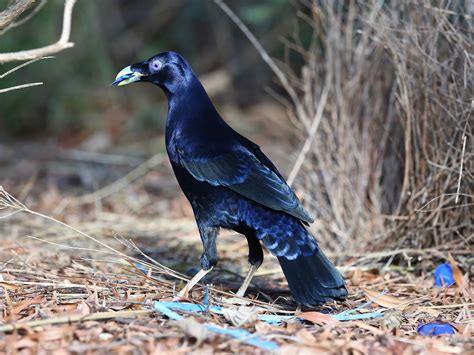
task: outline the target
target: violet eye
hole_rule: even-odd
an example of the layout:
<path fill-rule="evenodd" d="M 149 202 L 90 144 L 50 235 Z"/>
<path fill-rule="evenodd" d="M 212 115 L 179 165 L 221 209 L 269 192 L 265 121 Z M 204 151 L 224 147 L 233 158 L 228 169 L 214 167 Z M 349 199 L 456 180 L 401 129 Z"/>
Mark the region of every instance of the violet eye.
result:
<path fill-rule="evenodd" d="M 149 66 L 151 71 L 155 72 L 160 70 L 162 66 L 162 64 L 159 60 L 155 60 L 153 61 L 149 64 Z"/>

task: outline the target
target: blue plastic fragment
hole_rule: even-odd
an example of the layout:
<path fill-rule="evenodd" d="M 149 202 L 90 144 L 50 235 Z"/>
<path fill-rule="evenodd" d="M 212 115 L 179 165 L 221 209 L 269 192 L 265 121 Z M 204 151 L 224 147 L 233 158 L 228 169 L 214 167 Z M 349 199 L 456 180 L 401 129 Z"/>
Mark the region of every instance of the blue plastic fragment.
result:
<path fill-rule="evenodd" d="M 432 322 L 430 323 L 420 324 L 417 330 L 419 335 L 426 336 L 435 336 L 447 334 L 454 334 L 456 333 L 456 329 L 455 327 L 448 323 L 442 322 Z"/>
<path fill-rule="evenodd" d="M 434 272 L 435 282 L 436 286 L 439 287 L 448 287 L 454 284 L 455 282 L 453 274 L 451 265 L 447 263 L 445 263 L 438 266 L 437 266 Z"/>
<path fill-rule="evenodd" d="M 331 315 L 334 318 L 339 321 L 349 321 L 362 319 L 379 318 L 383 317 L 385 313 L 379 312 L 375 312 L 359 314 L 351 314 L 365 308 L 373 303 L 387 292 L 383 291 L 376 296 L 365 303 L 359 306 L 354 309 L 347 310 L 340 313 Z"/>
<path fill-rule="evenodd" d="M 189 303 L 185 302 L 164 302 L 160 301 L 159 303 L 170 309 L 183 311 L 186 312 L 192 313 L 201 312 L 206 312 L 206 310 L 208 310 L 214 313 L 221 314 L 222 314 L 222 307 L 216 306 L 210 306 L 206 307 L 205 305 Z"/>
<path fill-rule="evenodd" d="M 210 331 L 220 334 L 231 336 L 244 342 L 269 351 L 277 351 L 280 347 L 277 343 L 264 340 L 245 330 L 241 329 L 230 329 L 219 327 L 214 325 L 202 324 Z M 164 302 L 156 301 L 154 304 L 154 309 L 159 312 L 174 320 L 181 320 L 184 318 L 172 310 L 166 305 L 172 305 L 176 308 L 180 308 L 182 311 L 184 307 L 188 312 L 192 309 L 199 309 L 200 312 L 205 311 L 206 307 L 201 305 L 196 305 L 188 303 L 170 302 Z M 186 306 L 182 307 L 175 307 L 180 304 Z"/>
<path fill-rule="evenodd" d="M 197 304 L 182 302 L 159 302 L 168 309 L 192 313 L 205 312 L 209 311 L 216 314 L 223 314 L 222 307 Z M 370 300 L 369 302 L 352 310 L 342 312 L 338 314 L 329 315 L 335 319 L 341 321 L 349 321 L 363 319 L 380 318 L 385 315 L 381 312 L 376 312 L 357 314 L 350 314 L 366 306 L 372 302 Z M 295 319 L 298 318 L 294 316 L 276 315 L 268 315 L 264 314 L 257 316 L 259 320 L 264 321 L 270 324 L 280 324 L 281 322 Z"/>
<path fill-rule="evenodd" d="M 370 312 L 372 313 L 352 314 L 346 314 L 348 313 L 331 315 L 334 318 L 339 321 L 348 321 L 364 319 L 378 318 L 382 318 L 385 314 L 381 312 Z"/>
<path fill-rule="evenodd" d="M 135 263 L 135 267 L 146 275 L 148 274 L 148 270 L 142 263 L 136 262 Z"/>
<path fill-rule="evenodd" d="M 184 318 L 183 317 L 170 309 L 164 304 L 161 302 L 158 301 L 154 303 L 154 310 L 159 312 L 163 314 L 169 318 L 175 320 L 181 320 Z"/>
<path fill-rule="evenodd" d="M 192 313 L 209 311 L 216 314 L 223 314 L 222 307 L 218 306 L 207 306 L 198 304 L 179 302 L 159 302 L 167 307 L 167 308 Z M 268 315 L 267 315 L 258 315 L 258 319 L 266 322 L 272 324 L 276 324 L 289 320 L 296 318 L 293 316 Z"/>
<path fill-rule="evenodd" d="M 295 316 L 291 316 L 273 315 L 258 315 L 258 319 L 262 321 L 264 321 L 270 324 L 279 324 L 283 321 L 286 321 L 296 319 L 296 317 Z"/>

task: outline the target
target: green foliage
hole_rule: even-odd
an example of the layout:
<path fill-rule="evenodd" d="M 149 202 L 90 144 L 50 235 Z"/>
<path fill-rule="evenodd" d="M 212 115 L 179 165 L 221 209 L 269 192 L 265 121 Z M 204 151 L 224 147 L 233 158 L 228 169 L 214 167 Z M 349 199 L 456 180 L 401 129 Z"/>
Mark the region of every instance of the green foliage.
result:
<path fill-rule="evenodd" d="M 110 126 L 120 125 L 125 137 L 138 137 L 161 132 L 166 114 L 166 105 L 162 94 L 148 88 L 112 90 L 109 85 L 119 69 L 132 62 L 137 61 L 164 50 L 174 50 L 180 52 L 190 60 L 197 72 L 202 73 L 219 68 L 230 69 L 242 90 L 237 90 L 240 102 L 251 102 L 260 99 L 269 76 L 261 70 L 262 64 L 252 65 L 259 57 L 246 39 L 212 2 L 185 0 L 157 2 L 153 0 L 144 0 L 137 2 L 110 0 L 96 1 L 78 1 L 75 6 L 71 40 L 75 43 L 74 47 L 57 54 L 56 58 L 35 63 L 0 81 L 0 88 L 38 81 L 42 81 L 45 85 L 3 94 L 0 99 L 0 136 L 9 137 L 39 135 L 58 136 L 75 132 L 89 132 L 99 129 L 110 129 Z M 55 42 L 60 37 L 64 0 L 50 0 L 30 21 L 1 35 L 0 53 L 41 47 Z M 290 7 L 286 0 L 278 0 L 264 3 L 252 1 L 235 2 L 231 4 L 258 35 L 266 31 L 284 18 Z M 270 50 L 279 48 L 278 36 L 271 35 L 266 43 Z M 0 64 L 0 72 L 4 72 L 19 63 Z M 7 0 L 0 0 L 0 8 L 5 8 Z M 240 61 L 246 65 L 235 65 L 235 60 Z M 233 97 L 227 95 L 220 98 L 225 100 Z M 287 16 L 288 22 L 294 21 Z"/>

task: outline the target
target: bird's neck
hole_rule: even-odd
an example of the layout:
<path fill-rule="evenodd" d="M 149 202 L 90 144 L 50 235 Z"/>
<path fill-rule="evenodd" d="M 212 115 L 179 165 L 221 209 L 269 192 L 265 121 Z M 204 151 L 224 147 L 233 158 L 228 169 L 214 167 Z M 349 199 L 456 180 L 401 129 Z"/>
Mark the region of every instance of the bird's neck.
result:
<path fill-rule="evenodd" d="M 186 124 L 196 125 L 204 123 L 208 124 L 214 121 L 221 121 L 221 119 L 203 86 L 194 74 L 189 80 L 178 88 L 167 92 L 168 102 L 168 124 L 175 125 L 175 124 L 188 125 Z"/>

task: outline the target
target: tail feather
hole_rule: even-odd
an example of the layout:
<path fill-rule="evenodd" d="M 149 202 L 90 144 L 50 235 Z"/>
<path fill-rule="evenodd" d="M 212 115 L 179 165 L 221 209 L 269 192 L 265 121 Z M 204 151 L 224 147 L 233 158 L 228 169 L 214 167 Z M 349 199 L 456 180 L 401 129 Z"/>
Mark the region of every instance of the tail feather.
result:
<path fill-rule="evenodd" d="M 297 303 L 307 305 L 315 305 L 324 303 L 335 299 L 340 300 L 346 298 L 348 294 L 342 275 L 319 248 L 317 253 L 311 256 L 300 256 L 294 260 L 290 260 L 284 257 L 278 257 L 281 266 L 288 282 L 293 297 Z"/>

